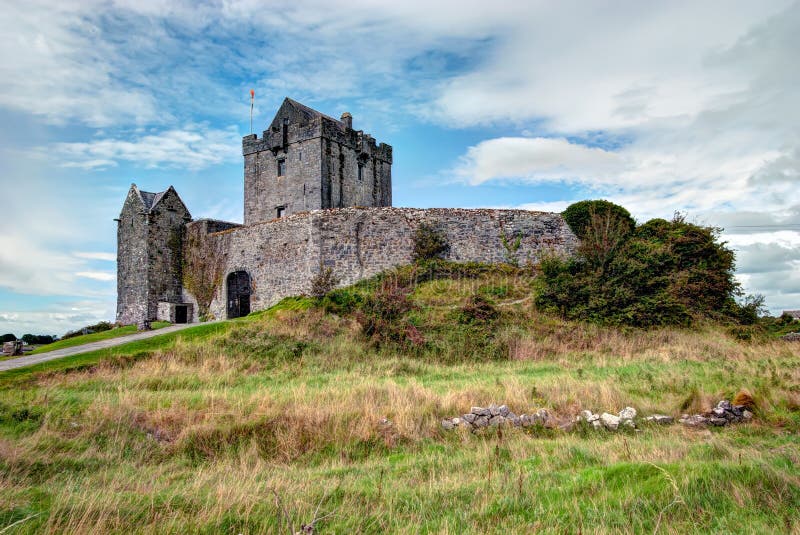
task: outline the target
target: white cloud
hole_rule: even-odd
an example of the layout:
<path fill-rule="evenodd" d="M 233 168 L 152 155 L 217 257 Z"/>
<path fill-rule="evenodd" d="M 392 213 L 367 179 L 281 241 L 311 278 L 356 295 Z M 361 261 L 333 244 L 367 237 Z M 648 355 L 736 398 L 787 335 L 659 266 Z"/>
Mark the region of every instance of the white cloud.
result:
<path fill-rule="evenodd" d="M 94 260 L 111 261 L 115 262 L 117 258 L 115 253 L 101 252 L 74 252 L 73 256 L 83 259 Z"/>
<path fill-rule="evenodd" d="M 86 278 L 101 281 L 111 281 L 116 279 L 116 273 L 109 271 L 81 271 L 74 274 L 78 277 Z"/>
<path fill-rule="evenodd" d="M 563 181 L 603 182 L 615 179 L 626 168 L 620 154 L 572 143 L 564 139 L 505 137 L 483 141 L 468 149 L 460 166 L 455 170 L 456 175 L 475 185 L 494 179 L 520 179 L 532 182 Z"/>
<path fill-rule="evenodd" d="M 234 126 L 225 130 L 210 128 L 206 125 L 198 125 L 184 129 L 173 129 L 154 134 L 135 136 L 129 139 L 100 139 L 87 142 L 54 144 L 53 148 L 62 160 L 64 166 L 73 167 L 93 168 L 114 166 L 121 161 L 134 163 L 149 168 L 165 166 L 191 170 L 201 169 L 224 162 L 236 161 L 241 158 L 241 136 Z"/>
<path fill-rule="evenodd" d="M 0 331 L 13 333 L 18 336 L 25 334 L 50 334 L 60 336 L 70 330 L 104 321 L 114 321 L 114 303 L 107 301 L 85 301 L 57 303 L 36 311 L 20 310 L 0 310 Z"/>

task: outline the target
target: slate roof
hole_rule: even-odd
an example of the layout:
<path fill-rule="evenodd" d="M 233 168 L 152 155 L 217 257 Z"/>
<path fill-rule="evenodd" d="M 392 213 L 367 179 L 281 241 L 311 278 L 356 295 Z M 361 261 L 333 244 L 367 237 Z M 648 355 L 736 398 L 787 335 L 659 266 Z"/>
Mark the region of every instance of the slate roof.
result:
<path fill-rule="evenodd" d="M 294 100 L 288 97 L 286 97 L 284 102 L 288 103 L 298 111 L 306 115 L 309 119 L 313 117 L 322 117 L 329 120 L 334 122 L 343 127 L 344 125 L 340 120 L 331 117 L 305 105 Z"/>

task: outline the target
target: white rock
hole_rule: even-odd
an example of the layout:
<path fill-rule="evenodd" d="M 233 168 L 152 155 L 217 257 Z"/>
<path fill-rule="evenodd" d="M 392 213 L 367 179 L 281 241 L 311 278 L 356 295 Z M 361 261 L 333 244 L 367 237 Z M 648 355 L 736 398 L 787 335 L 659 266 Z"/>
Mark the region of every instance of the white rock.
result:
<path fill-rule="evenodd" d="M 648 422 L 657 423 L 655 424 L 665 425 L 673 423 L 673 418 L 667 415 L 655 414 L 657 415 L 652 415 L 644 419 Z"/>
<path fill-rule="evenodd" d="M 609 413 L 604 413 L 600 416 L 600 420 L 604 426 L 608 429 L 614 430 L 618 429 L 620 422 L 620 417 Z"/>
<path fill-rule="evenodd" d="M 461 424 L 461 419 L 457 417 L 451 419 L 451 421 L 454 426 L 459 426 L 457 425 Z"/>
<path fill-rule="evenodd" d="M 441 423 L 442 427 L 446 430 L 451 430 L 455 427 L 452 421 L 448 419 L 444 419 Z"/>
<path fill-rule="evenodd" d="M 745 420 L 751 420 L 753 417 L 754 416 L 752 412 L 748 410 L 744 409 L 742 413 L 742 419 Z"/>
<path fill-rule="evenodd" d="M 592 412 L 588 410 L 583 410 L 579 413 L 578 420 L 579 421 L 583 421 L 590 422 L 592 417 L 593 416 L 594 416 Z"/>
<path fill-rule="evenodd" d="M 603 427 L 603 425 L 598 416 L 598 419 L 592 421 L 591 424 L 592 425 L 594 429 L 599 429 Z"/>
<path fill-rule="evenodd" d="M 635 408 L 631 407 L 626 407 L 619 413 L 619 417 L 623 420 L 632 420 L 637 417 L 637 412 Z"/>

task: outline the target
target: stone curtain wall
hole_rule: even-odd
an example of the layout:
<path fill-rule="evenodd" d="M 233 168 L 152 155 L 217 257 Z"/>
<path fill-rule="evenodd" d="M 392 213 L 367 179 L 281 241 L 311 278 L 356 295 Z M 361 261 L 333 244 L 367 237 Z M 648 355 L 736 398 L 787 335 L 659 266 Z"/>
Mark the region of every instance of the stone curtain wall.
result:
<path fill-rule="evenodd" d="M 225 274 L 210 307 L 211 313 L 217 318 L 226 318 L 225 277 L 234 271 L 243 270 L 249 273 L 253 283 L 251 305 L 253 311 L 267 308 L 285 297 L 309 292 L 312 279 L 322 265 L 331 268 L 342 285 L 348 285 L 395 266 L 411 263 L 414 231 L 423 222 L 439 228 L 445 235 L 450 246 L 447 258 L 459 262 L 473 261 L 493 263 L 507 261 L 507 251 L 500 238 L 504 233 L 512 243 L 516 235 L 521 237 L 515 259 L 521 264 L 528 262 L 536 263 L 544 252 L 553 251 L 565 254 L 573 254 L 578 241 L 559 214 L 514 210 L 468 209 L 350 208 L 336 210 L 319 210 L 274 221 L 207 235 L 208 240 L 224 240 Z"/>

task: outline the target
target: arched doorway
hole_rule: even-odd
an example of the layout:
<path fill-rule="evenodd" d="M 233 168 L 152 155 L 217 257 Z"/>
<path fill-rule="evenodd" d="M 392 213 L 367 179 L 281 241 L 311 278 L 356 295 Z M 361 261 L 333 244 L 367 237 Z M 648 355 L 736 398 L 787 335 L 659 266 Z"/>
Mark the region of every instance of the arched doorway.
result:
<path fill-rule="evenodd" d="M 228 275 L 227 280 L 227 318 L 230 319 L 245 316 L 250 313 L 250 300 L 251 286 L 250 277 L 248 273 L 244 271 L 237 271 Z"/>

